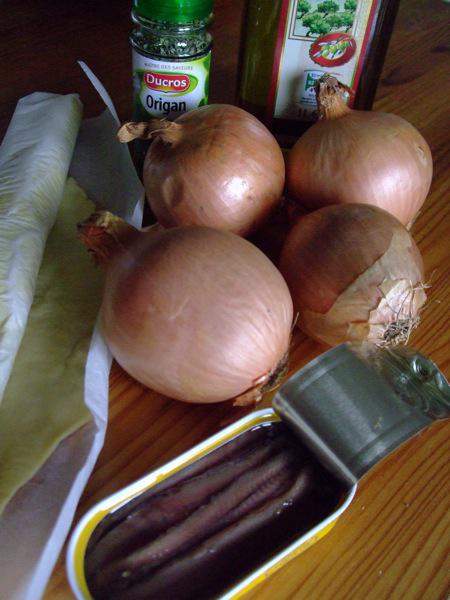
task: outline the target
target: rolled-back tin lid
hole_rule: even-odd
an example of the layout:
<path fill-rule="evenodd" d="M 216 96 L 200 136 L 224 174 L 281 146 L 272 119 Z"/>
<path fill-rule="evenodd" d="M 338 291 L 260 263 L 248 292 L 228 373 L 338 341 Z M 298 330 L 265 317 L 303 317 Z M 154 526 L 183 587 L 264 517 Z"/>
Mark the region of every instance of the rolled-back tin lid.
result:
<path fill-rule="evenodd" d="M 288 423 L 324 464 L 348 485 L 353 485 L 375 464 L 405 441 L 436 420 L 450 416 L 450 386 L 446 379 L 433 362 L 416 351 L 407 347 L 381 348 L 368 344 L 342 344 L 319 356 L 294 374 L 278 391 L 273 401 L 273 407 L 283 420 Z"/>

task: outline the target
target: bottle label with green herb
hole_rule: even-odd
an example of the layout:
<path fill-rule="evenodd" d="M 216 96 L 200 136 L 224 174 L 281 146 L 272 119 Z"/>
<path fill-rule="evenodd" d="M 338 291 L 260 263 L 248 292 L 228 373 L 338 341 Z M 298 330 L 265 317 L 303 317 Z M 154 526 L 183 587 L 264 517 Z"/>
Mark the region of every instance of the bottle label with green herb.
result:
<path fill-rule="evenodd" d="M 135 120 L 146 120 L 152 118 L 167 118 L 171 120 L 188 111 L 208 103 L 208 95 L 209 73 L 211 56 L 210 52 L 199 58 L 187 60 L 155 59 L 141 54 L 133 49 L 133 115 Z"/>
<path fill-rule="evenodd" d="M 275 56 L 269 93 L 269 112 L 274 118 L 301 120 L 313 120 L 317 119 L 314 87 L 315 81 L 326 73 L 333 74 L 338 80 L 354 89 L 357 87 L 365 55 L 372 33 L 372 28 L 381 0 L 283 0 L 275 45 Z"/>

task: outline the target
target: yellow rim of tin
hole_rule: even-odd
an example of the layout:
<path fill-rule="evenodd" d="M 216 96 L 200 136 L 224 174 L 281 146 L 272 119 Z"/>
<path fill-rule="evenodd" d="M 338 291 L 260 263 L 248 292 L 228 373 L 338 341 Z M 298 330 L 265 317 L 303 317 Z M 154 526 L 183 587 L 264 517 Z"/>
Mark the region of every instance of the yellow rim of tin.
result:
<path fill-rule="evenodd" d="M 66 561 L 66 568 L 70 584 L 78 599 L 83 600 L 94 600 L 89 591 L 84 572 L 84 558 L 89 539 L 99 522 L 110 513 L 132 499 L 219 446 L 237 435 L 254 426 L 281 420 L 271 408 L 257 411 L 232 424 L 161 467 L 157 468 L 144 477 L 120 490 L 97 504 L 89 510 L 76 527 L 71 537 L 68 547 Z"/>
<path fill-rule="evenodd" d="M 96 504 L 88 511 L 75 528 L 69 541 L 66 559 L 66 568 L 69 581 L 77 600 L 94 600 L 89 591 L 84 572 L 84 558 L 89 539 L 99 522 L 110 513 L 137 496 L 219 446 L 252 427 L 266 423 L 280 421 L 279 417 L 272 408 L 257 411 L 239 420 L 162 466 Z M 327 518 L 239 582 L 221 596 L 223 600 L 240 598 L 245 592 L 254 587 L 328 533 L 332 528 L 338 518 L 351 502 L 356 492 L 355 484 L 333 513 Z"/>

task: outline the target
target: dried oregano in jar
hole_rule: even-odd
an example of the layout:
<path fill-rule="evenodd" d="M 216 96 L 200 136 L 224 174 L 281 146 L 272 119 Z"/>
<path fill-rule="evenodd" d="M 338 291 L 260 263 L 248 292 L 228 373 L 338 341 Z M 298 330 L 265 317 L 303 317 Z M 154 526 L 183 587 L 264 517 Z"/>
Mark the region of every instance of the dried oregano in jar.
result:
<path fill-rule="evenodd" d="M 212 38 L 207 29 L 212 17 L 212 0 L 133 0 L 132 18 L 135 26 L 130 38 L 133 51 L 133 119 L 140 121 L 152 118 L 166 118 L 173 120 L 181 114 L 198 107 L 207 104 Z"/>

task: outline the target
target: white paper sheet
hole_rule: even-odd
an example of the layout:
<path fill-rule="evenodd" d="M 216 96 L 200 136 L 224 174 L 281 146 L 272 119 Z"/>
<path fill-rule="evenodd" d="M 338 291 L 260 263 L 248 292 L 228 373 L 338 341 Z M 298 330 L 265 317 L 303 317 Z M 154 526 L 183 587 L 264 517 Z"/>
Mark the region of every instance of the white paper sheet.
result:
<path fill-rule="evenodd" d="M 0 147 L 0 279 L 2 283 L 0 291 L 0 403 L 4 393 L 24 332 L 35 289 L 36 281 L 47 237 L 54 223 L 61 201 L 69 167 L 82 116 L 82 106 L 77 94 L 60 95 L 36 92 L 23 98 L 18 102 L 9 126 Z"/>
<path fill-rule="evenodd" d="M 93 421 L 65 439 L 39 471 L 11 500 L 0 519 L 0 600 L 37 600 L 42 596 L 54 566 L 71 526 L 76 507 L 102 447 L 108 418 L 108 396 L 111 356 L 96 326 L 86 362 L 85 385 L 85 402 L 93 416 Z M 114 108 L 114 117 L 108 109 L 99 118 L 83 121 L 71 165 L 70 172 L 94 203 L 121 216 L 136 227 L 141 224 L 144 194 L 126 146 L 116 140 L 117 118 Z M 92 82 L 108 105 L 113 106 L 106 92 L 95 78 Z M 87 75 L 91 71 L 82 65 Z"/>

